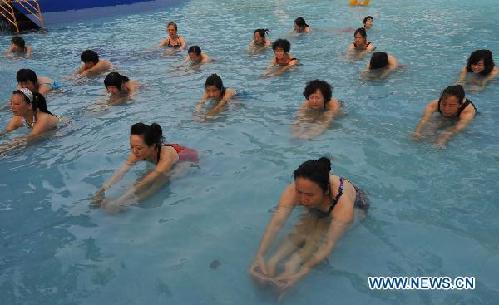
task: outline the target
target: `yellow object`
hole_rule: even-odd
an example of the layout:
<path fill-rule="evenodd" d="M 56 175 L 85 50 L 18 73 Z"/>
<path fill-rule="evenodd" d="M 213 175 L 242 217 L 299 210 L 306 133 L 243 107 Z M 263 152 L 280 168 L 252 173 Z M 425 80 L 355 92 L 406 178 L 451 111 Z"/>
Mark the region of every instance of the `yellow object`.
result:
<path fill-rule="evenodd" d="M 368 6 L 370 0 L 349 0 L 349 4 L 352 6 Z"/>

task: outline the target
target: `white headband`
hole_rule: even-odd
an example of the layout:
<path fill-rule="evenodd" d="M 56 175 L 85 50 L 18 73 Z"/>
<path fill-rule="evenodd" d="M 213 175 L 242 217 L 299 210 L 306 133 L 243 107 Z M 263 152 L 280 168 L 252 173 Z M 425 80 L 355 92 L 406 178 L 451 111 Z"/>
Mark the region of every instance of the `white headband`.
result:
<path fill-rule="evenodd" d="M 20 88 L 19 91 L 21 91 L 28 99 L 30 104 L 31 103 L 33 102 L 33 96 L 32 91 L 26 88 Z"/>

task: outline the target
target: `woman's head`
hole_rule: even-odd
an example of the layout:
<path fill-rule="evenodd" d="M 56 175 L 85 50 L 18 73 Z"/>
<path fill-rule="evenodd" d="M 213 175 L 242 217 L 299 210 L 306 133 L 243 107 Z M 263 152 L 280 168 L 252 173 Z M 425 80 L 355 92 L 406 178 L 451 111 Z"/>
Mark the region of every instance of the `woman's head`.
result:
<path fill-rule="evenodd" d="M 199 46 L 190 46 L 188 50 L 188 55 L 191 61 L 200 61 L 201 59 L 201 50 Z"/>
<path fill-rule="evenodd" d="M 303 17 L 297 17 L 294 21 L 294 30 L 297 32 L 304 32 L 306 27 L 310 26 L 305 22 L 305 21 Z"/>
<path fill-rule="evenodd" d="M 277 39 L 277 40 L 273 42 L 272 47 L 276 57 L 279 59 L 283 58 L 285 53 L 288 53 L 290 50 L 290 44 L 288 40 L 284 39 Z"/>
<path fill-rule="evenodd" d="M 254 32 L 254 42 L 257 44 L 264 44 L 265 42 L 265 34 L 269 32 L 269 30 L 267 29 L 256 29 Z"/>
<path fill-rule="evenodd" d="M 47 108 L 47 104 L 45 99 L 42 95 L 37 92 L 33 92 L 26 88 L 22 88 L 12 92 L 11 103 L 11 109 L 14 115 L 19 116 L 26 116 L 31 112 L 35 112 L 39 111 L 51 114 Z"/>
<path fill-rule="evenodd" d="M 214 99 L 218 100 L 223 98 L 223 95 L 225 91 L 225 87 L 224 86 L 221 77 L 216 74 L 212 74 L 206 79 L 205 84 L 205 92 L 208 98 L 210 99 Z"/>
<path fill-rule="evenodd" d="M 385 52 L 374 52 L 370 60 L 369 69 L 373 70 L 376 69 L 383 68 L 388 66 L 388 54 Z"/>
<path fill-rule="evenodd" d="M 365 29 L 363 28 L 358 28 L 354 33 L 354 41 L 355 45 L 359 46 L 364 45 L 367 43 L 367 34 Z"/>
<path fill-rule="evenodd" d="M 294 172 L 294 183 L 298 198 L 300 203 L 306 206 L 316 206 L 322 203 L 324 196 L 329 196 L 330 190 L 330 177 L 331 163 L 329 159 L 325 157 L 322 157 L 317 160 L 308 160 L 301 164 Z"/>
<path fill-rule="evenodd" d="M 16 76 L 17 82 L 20 87 L 29 89 L 31 91 L 37 91 L 38 85 L 37 77 L 36 73 L 32 70 L 28 69 L 21 69 L 17 71 L 17 75 Z"/>
<path fill-rule="evenodd" d="M 85 68 L 88 69 L 96 65 L 99 61 L 99 57 L 97 53 L 95 51 L 91 50 L 86 50 L 82 52 L 81 56 L 81 60 L 84 64 Z"/>
<path fill-rule="evenodd" d="M 491 51 L 483 49 L 481 50 L 477 50 L 471 53 L 471 54 L 467 61 L 467 71 L 482 75 L 483 76 L 487 76 L 493 70 L 495 65 L 493 59 Z"/>
<path fill-rule="evenodd" d="M 167 24 L 167 31 L 170 36 L 173 36 L 177 34 L 177 24 L 174 22 L 172 21 Z"/>
<path fill-rule="evenodd" d="M 113 95 L 118 94 L 122 91 L 123 87 L 121 86 L 128 81 L 129 81 L 129 78 L 125 76 L 121 75 L 117 72 L 110 72 L 106 77 L 104 81 L 105 86 L 107 91 Z"/>
<path fill-rule="evenodd" d="M 440 102 L 439 109 L 443 116 L 448 117 L 452 117 L 456 116 L 459 110 L 460 106 L 464 103 L 465 99 L 465 91 L 461 85 L 456 85 L 452 86 L 449 86 L 442 91 L 439 101 Z"/>
<path fill-rule="evenodd" d="M 130 144 L 131 150 L 135 157 L 140 160 L 151 159 L 154 155 L 157 150 L 157 147 L 162 145 L 163 141 L 163 137 L 162 130 L 161 126 L 155 123 L 148 125 L 141 123 L 137 123 L 131 126 Z"/>
<path fill-rule="evenodd" d="M 14 38 L 13 36 L 11 42 L 14 47 L 13 51 L 16 52 L 25 52 L 26 50 L 25 42 L 23 38 L 18 36 L 15 36 Z"/>
<path fill-rule="evenodd" d="M 363 24 L 365 29 L 370 29 L 373 25 L 373 18 L 372 16 L 368 16 L 363 19 Z"/>
<path fill-rule="evenodd" d="M 327 103 L 331 100 L 332 96 L 332 87 L 328 82 L 316 79 L 307 83 L 303 93 L 304 97 L 309 101 L 309 106 L 313 109 L 321 110 L 326 108 Z"/>

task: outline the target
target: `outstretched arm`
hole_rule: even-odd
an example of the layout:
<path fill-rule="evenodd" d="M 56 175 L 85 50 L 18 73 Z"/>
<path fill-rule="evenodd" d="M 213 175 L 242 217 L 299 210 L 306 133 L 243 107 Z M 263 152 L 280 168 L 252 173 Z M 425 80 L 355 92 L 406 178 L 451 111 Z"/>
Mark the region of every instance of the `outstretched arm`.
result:
<path fill-rule="evenodd" d="M 99 204 L 104 200 L 105 192 L 113 185 L 120 181 L 123 177 L 134 164 L 135 164 L 136 160 L 135 156 L 132 154 L 130 154 L 127 161 L 114 173 L 112 177 L 108 180 L 101 186 L 94 196 L 93 200 L 93 204 L 101 205 Z"/>
<path fill-rule="evenodd" d="M 433 112 L 437 111 L 438 103 L 437 101 L 433 101 L 428 104 L 425 108 L 425 110 L 422 117 L 419 122 L 413 134 L 413 137 L 417 139 L 421 138 L 421 133 L 424 128 L 426 124 L 432 116 Z"/>
<path fill-rule="evenodd" d="M 456 84 L 464 85 L 466 79 L 467 73 L 467 67 L 465 67 L 467 66 L 463 67 L 461 71 L 460 70 L 459 78 Z"/>
<path fill-rule="evenodd" d="M 470 112 L 468 113 L 463 113 L 458 121 L 455 126 L 449 128 L 441 133 L 437 139 L 435 143 L 437 146 L 443 148 L 452 137 L 463 130 L 470 124 L 474 117 L 474 112 Z"/>

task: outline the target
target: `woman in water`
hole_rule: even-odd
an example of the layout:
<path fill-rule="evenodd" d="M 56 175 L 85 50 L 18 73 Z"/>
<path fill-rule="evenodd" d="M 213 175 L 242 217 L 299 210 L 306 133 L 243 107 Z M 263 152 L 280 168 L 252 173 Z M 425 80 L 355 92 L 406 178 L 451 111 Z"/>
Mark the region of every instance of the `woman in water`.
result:
<path fill-rule="evenodd" d="M 111 96 L 110 103 L 113 105 L 121 104 L 130 98 L 138 89 L 140 85 L 137 81 L 131 80 L 126 76 L 122 75 L 117 72 L 110 72 L 106 77 L 104 81 L 105 86 L 107 91 Z"/>
<path fill-rule="evenodd" d="M 297 33 L 308 33 L 311 31 L 310 27 L 305 21 L 303 17 L 297 17 L 294 21 L 294 32 Z"/>
<path fill-rule="evenodd" d="M 174 22 L 169 22 L 167 25 L 167 30 L 168 34 L 167 38 L 163 40 L 160 44 L 161 47 L 168 47 L 169 49 L 169 53 L 175 53 L 178 51 L 182 51 L 186 48 L 186 43 L 185 39 L 181 36 L 177 34 L 177 24 Z"/>
<path fill-rule="evenodd" d="M 12 56 L 12 55 L 16 56 L 20 56 L 28 58 L 31 57 L 32 51 L 32 47 L 30 46 L 26 46 L 26 44 L 23 38 L 18 36 L 14 36 L 16 37 L 12 37 L 10 46 L 6 53 L 7 56 Z"/>
<path fill-rule="evenodd" d="M 459 77 L 458 84 L 464 85 L 467 84 L 467 77 L 471 76 L 468 82 L 472 85 L 476 85 L 479 87 L 473 88 L 480 90 L 484 88 L 488 82 L 496 77 L 499 73 L 499 68 L 495 67 L 491 50 L 477 50 L 472 52 L 470 56 L 467 61 L 467 64 L 462 70 Z"/>
<path fill-rule="evenodd" d="M 423 129 L 432 117 L 434 113 L 439 113 L 442 119 L 441 123 L 448 123 L 449 126 L 442 132 L 438 136 L 435 143 L 438 148 L 445 148 L 446 143 L 455 135 L 466 128 L 472 121 L 477 113 L 477 109 L 473 103 L 465 97 L 465 91 L 461 85 L 454 86 L 448 86 L 441 94 L 440 98 L 427 104 L 424 113 L 413 134 L 413 138 L 417 140 L 423 138 Z"/>
<path fill-rule="evenodd" d="M 349 46 L 348 50 L 350 55 L 355 55 L 359 56 L 367 54 L 365 53 L 374 51 L 375 47 L 373 43 L 367 40 L 367 34 L 365 28 L 358 28 L 354 33 L 354 40 Z"/>
<path fill-rule="evenodd" d="M 28 69 L 21 69 L 17 71 L 16 77 L 18 85 L 17 84 L 18 89 L 22 88 L 26 88 L 33 92 L 37 92 L 44 96 L 46 96 L 50 91 L 55 90 L 59 88 L 59 84 L 51 79 L 47 77 L 38 77 L 36 73 L 32 70 Z"/>
<path fill-rule="evenodd" d="M 56 128 L 61 119 L 53 114 L 47 109 L 46 99 L 40 93 L 34 92 L 26 88 L 21 88 L 12 92 L 10 104 L 13 115 L 8 124 L 5 131 L 0 133 L 0 137 L 19 128 L 25 126 L 31 131 L 27 137 L 20 137 L 15 139 L 10 142 L 0 144 L 0 154 L 1 154 L 37 139 L 48 131 Z"/>
<path fill-rule="evenodd" d="M 181 161 L 198 162 L 198 155 L 195 150 L 176 144 L 164 144 L 162 130 L 161 126 L 155 123 L 148 125 L 141 123 L 137 123 L 131 126 L 130 144 L 131 150 L 127 160 L 118 171 L 116 171 L 110 179 L 103 184 L 94 197 L 93 204 L 98 205 L 111 212 L 115 212 L 137 200 L 141 200 L 150 195 L 165 183 L 171 175 L 174 165 Z M 122 179 L 129 169 L 140 161 L 146 161 L 155 164 L 155 168 L 129 188 L 125 193 L 118 198 L 113 200 L 105 200 L 105 192 Z"/>
<path fill-rule="evenodd" d="M 308 82 L 304 90 L 303 94 L 306 99 L 299 111 L 296 119 L 293 125 L 293 136 L 302 139 L 310 139 L 318 136 L 324 132 L 329 127 L 335 116 L 339 114 L 341 110 L 341 103 L 336 98 L 332 97 L 332 88 L 328 82 L 320 80 L 314 80 L 309 82 Z"/>
<path fill-rule="evenodd" d="M 95 76 L 111 69 L 112 67 L 111 63 L 106 60 L 100 59 L 98 54 L 92 50 L 84 50 L 81 55 L 81 61 L 83 62 L 82 66 L 78 69 L 77 74 L 80 76 Z"/>
<path fill-rule="evenodd" d="M 215 116 L 221 112 L 226 105 L 236 94 L 235 89 L 225 87 L 221 78 L 216 74 L 212 74 L 206 79 L 205 84 L 205 90 L 203 95 L 200 100 L 197 104 L 195 108 L 195 114 L 201 115 L 203 119 L 211 118 Z M 206 102 L 212 100 L 215 104 L 202 115 L 201 112 Z"/>
<path fill-rule="evenodd" d="M 315 265 L 328 258 L 342 236 L 347 230 L 354 220 L 355 210 L 359 209 L 367 211 L 369 205 L 365 194 L 347 179 L 339 176 L 330 174 L 331 164 L 328 158 L 323 157 L 317 160 L 309 160 L 300 165 L 294 172 L 294 182 L 286 187 L 280 198 L 277 209 L 266 229 L 257 252 L 255 260 L 249 271 L 258 280 L 273 284 L 280 288 L 285 289 L 293 285 L 308 273 Z M 279 231 L 293 210 L 296 206 L 303 206 L 308 213 L 305 213 L 292 231 L 269 259 L 265 257 Z M 282 270 L 278 270 L 280 260 L 285 260 Z"/>
<path fill-rule="evenodd" d="M 272 43 L 271 40 L 266 38 L 266 34 L 268 34 L 270 30 L 266 29 L 257 29 L 254 31 L 253 40 L 250 42 L 249 47 L 250 51 L 257 52 L 257 51 L 265 49 L 267 47 L 271 46 Z"/>
<path fill-rule="evenodd" d="M 199 65 L 210 62 L 212 60 L 206 54 L 202 52 L 199 46 L 191 46 L 188 50 L 188 54 L 185 59 L 183 63 L 189 63 L 192 65 Z"/>
<path fill-rule="evenodd" d="M 289 70 L 292 67 L 299 63 L 298 59 L 293 57 L 289 52 L 290 50 L 290 44 L 288 40 L 284 39 L 278 39 L 272 44 L 272 48 L 274 52 L 274 56 L 269 66 L 265 72 L 263 76 L 278 76 Z"/>
<path fill-rule="evenodd" d="M 398 67 L 398 63 L 395 57 L 385 52 L 374 52 L 367 66 L 365 71 L 363 71 L 361 77 L 364 78 L 375 79 L 373 78 L 383 79 L 385 78 Z"/>

